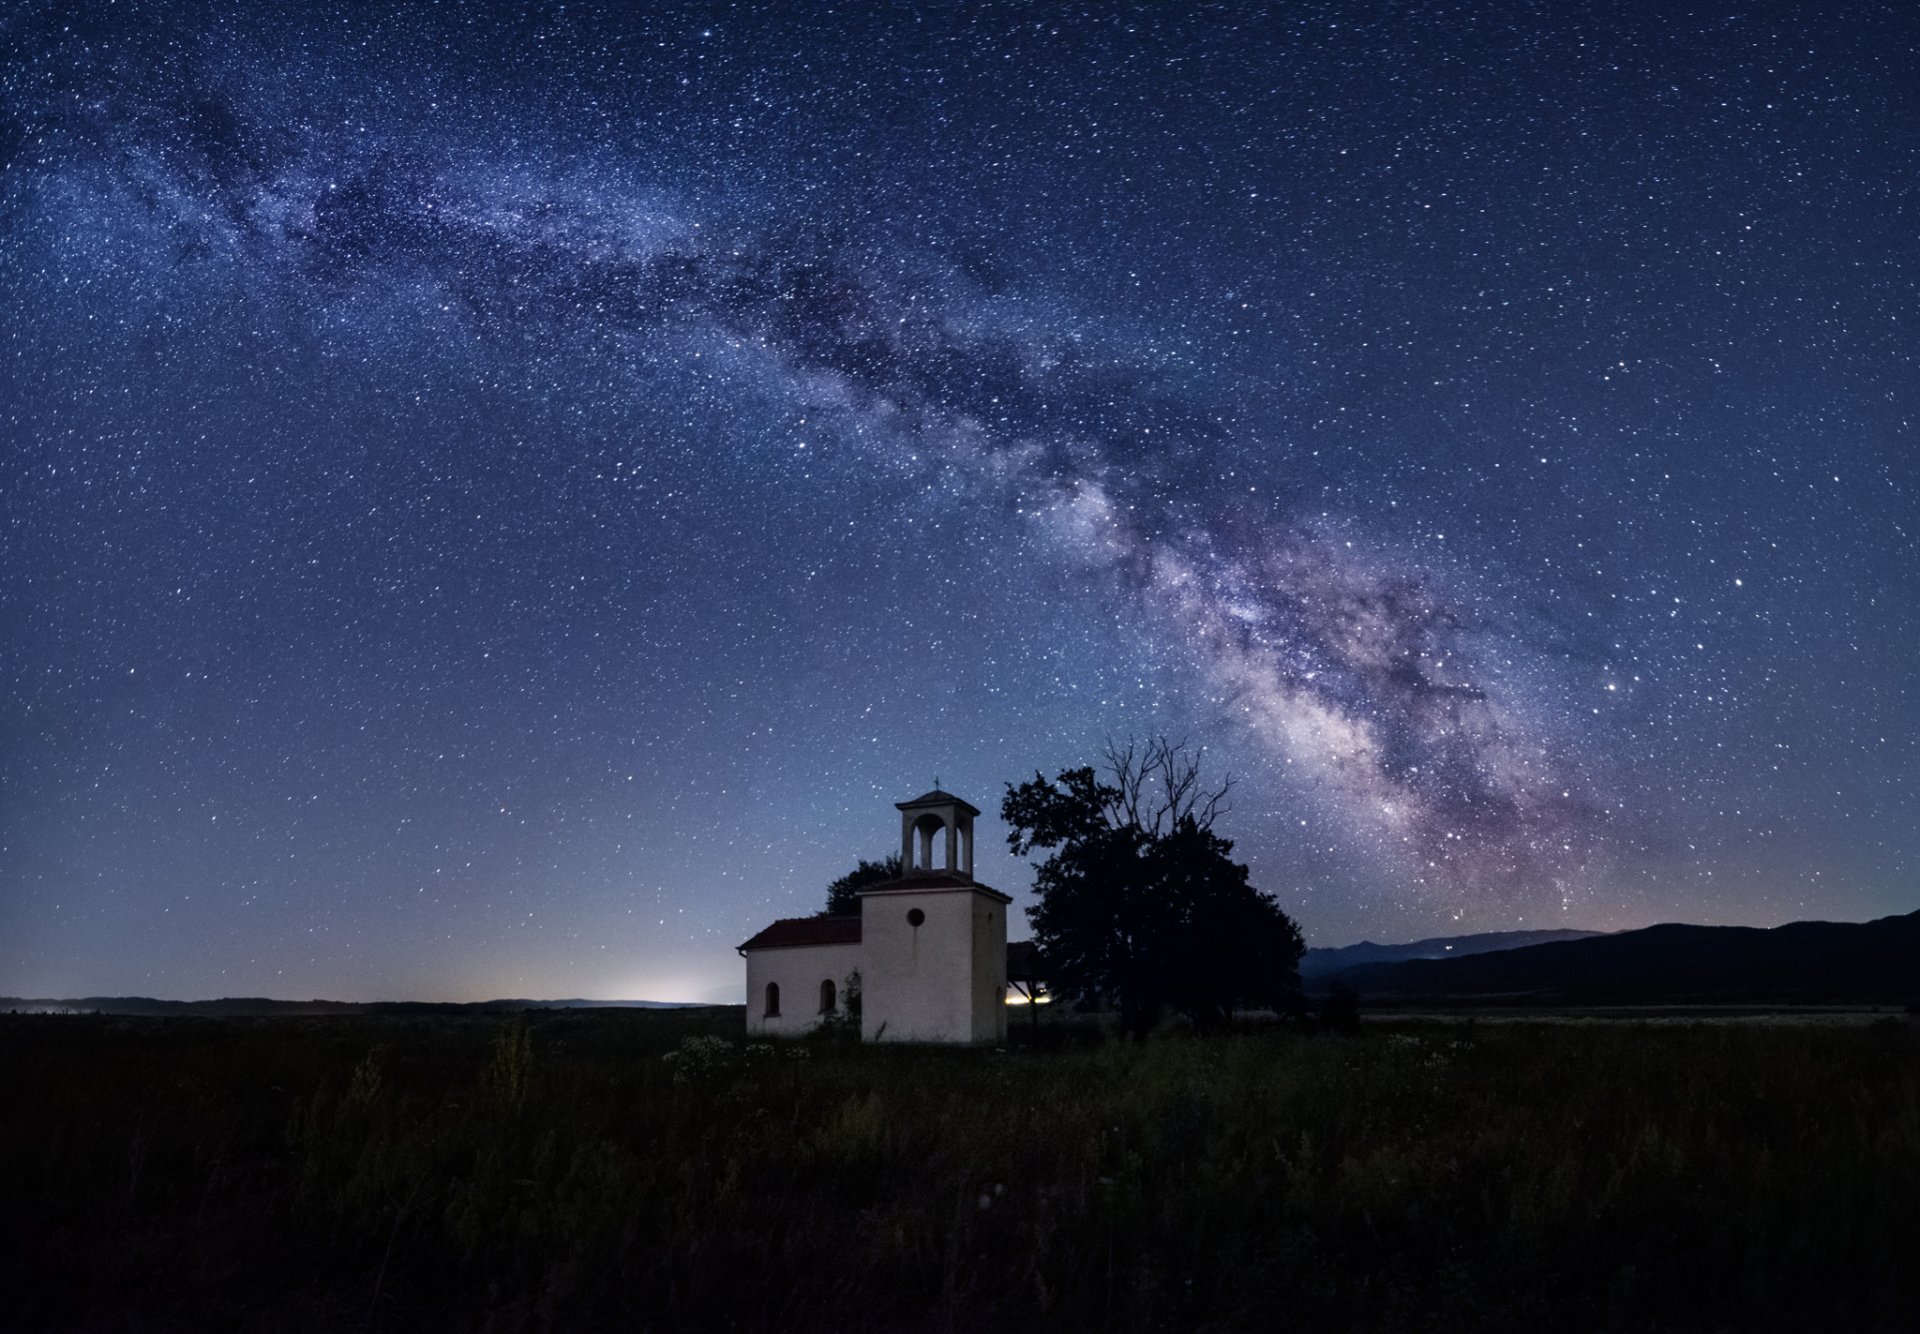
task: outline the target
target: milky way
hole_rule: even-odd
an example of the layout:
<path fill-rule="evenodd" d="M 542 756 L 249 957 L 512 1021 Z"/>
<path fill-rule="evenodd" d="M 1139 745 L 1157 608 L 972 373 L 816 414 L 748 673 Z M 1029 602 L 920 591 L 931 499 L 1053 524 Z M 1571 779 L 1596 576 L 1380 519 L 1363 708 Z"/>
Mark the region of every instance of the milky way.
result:
<path fill-rule="evenodd" d="M 1023 772 L 1086 761 L 1106 733 L 1174 731 L 1242 770 L 1234 838 L 1313 932 L 1544 920 L 1613 926 L 1653 911 L 1767 919 L 1818 912 L 1828 890 L 1890 910 L 1911 867 L 1912 698 L 1889 652 L 1913 628 L 1911 416 L 1912 187 L 1817 156 L 1836 126 L 1884 167 L 1913 164 L 1913 137 L 1876 118 L 1894 67 L 1843 70 L 1793 32 L 1693 30 L 1663 55 L 1658 17 L 1624 10 L 1593 29 L 1453 28 L 1420 12 L 1354 29 L 1250 8 L 1199 19 L 1073 17 L 1066 33 L 984 10 L 933 35 L 896 13 L 858 12 L 842 34 L 759 17 L 467 14 L 466 21 L 289 18 L 285 30 L 216 8 L 73 31 L 48 12 L 15 23 L 5 143 L 13 524 L 8 916 L 19 988 L 353 988 L 724 989 L 724 942 L 769 913 L 809 910 L 819 874 L 883 841 L 885 803 L 945 765 L 983 806 Z M 1609 44 L 1575 94 L 1555 74 L 1582 35 Z M 435 957 L 430 981 L 406 981 L 409 947 Z M 151 949 L 167 962 L 151 986 L 129 963 Z M 1672 138 L 1666 104 L 1685 106 L 1694 140 Z M 163 919 L 215 917 L 214 939 Z"/>

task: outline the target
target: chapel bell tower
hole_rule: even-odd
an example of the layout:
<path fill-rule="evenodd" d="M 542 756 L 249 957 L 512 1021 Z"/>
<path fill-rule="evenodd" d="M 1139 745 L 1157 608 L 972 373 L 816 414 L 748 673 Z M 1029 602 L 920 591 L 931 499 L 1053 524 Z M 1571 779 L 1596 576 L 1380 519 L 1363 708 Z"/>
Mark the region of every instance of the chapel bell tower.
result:
<path fill-rule="evenodd" d="M 901 853 L 902 879 L 919 876 L 943 875 L 966 883 L 973 880 L 973 820 L 981 814 L 973 805 L 937 787 L 924 795 L 896 805 L 901 814 Z"/>
<path fill-rule="evenodd" d="M 1006 1030 L 1006 915 L 1012 898 L 973 879 L 974 806 L 936 785 L 935 789 L 910 801 L 895 803 L 901 817 L 901 874 L 895 879 L 860 889 L 859 966 L 862 978 L 861 1035 L 866 1042 L 1004 1043 Z"/>

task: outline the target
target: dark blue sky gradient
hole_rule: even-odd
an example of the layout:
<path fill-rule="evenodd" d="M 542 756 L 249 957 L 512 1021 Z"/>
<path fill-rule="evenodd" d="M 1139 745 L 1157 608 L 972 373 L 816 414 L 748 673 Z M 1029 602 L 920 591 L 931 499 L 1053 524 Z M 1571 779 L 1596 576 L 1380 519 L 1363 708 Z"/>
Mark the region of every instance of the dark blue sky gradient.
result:
<path fill-rule="evenodd" d="M 1861 918 L 1918 907 L 1920 715 L 1911 666 L 1919 635 L 1920 19 L 1896 4 L 1825 13 L 1642 4 L 1555 6 L 622 7 L 22 6 L 0 25 L 0 413 L 6 540 L 0 572 L 0 993 L 454 999 L 515 995 L 709 999 L 738 994 L 737 940 L 821 903 L 826 881 L 895 838 L 892 804 L 940 781 L 992 812 L 1006 783 L 1091 760 L 1109 735 L 1186 736 L 1239 785 L 1221 828 L 1317 944 L 1530 925 Z M 1025 898 L 996 820 L 982 832 L 981 876 Z"/>

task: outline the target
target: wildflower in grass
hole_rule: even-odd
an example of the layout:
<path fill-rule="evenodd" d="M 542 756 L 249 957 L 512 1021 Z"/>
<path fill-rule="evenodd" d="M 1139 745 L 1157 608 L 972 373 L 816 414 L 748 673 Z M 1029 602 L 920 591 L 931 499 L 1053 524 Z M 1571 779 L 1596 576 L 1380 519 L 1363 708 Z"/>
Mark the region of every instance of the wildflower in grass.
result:
<path fill-rule="evenodd" d="M 735 1053 L 734 1043 L 711 1034 L 684 1038 L 676 1049 L 661 1058 L 673 1068 L 673 1083 L 683 1085 L 723 1073 L 732 1067 Z"/>

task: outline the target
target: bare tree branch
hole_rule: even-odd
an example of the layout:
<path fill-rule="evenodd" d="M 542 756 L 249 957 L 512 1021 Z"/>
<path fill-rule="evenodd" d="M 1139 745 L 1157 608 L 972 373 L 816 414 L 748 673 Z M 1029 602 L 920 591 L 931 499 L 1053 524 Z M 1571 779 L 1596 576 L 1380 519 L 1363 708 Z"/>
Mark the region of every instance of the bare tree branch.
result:
<path fill-rule="evenodd" d="M 1124 747 L 1110 738 L 1105 744 L 1103 757 L 1112 780 L 1112 795 L 1106 815 L 1116 828 L 1134 828 L 1156 838 L 1189 820 L 1204 830 L 1211 827 L 1216 818 L 1231 808 L 1225 802 L 1236 781 L 1230 776 L 1216 789 L 1207 789 L 1202 782 L 1202 753 L 1191 750 L 1185 738 L 1176 743 L 1161 735 L 1142 742 L 1130 737 Z"/>
<path fill-rule="evenodd" d="M 1137 743 L 1130 737 L 1123 751 L 1110 737 L 1104 745 L 1104 758 L 1114 781 L 1115 796 L 1110 817 L 1115 827 L 1141 827 L 1140 807 L 1143 788 L 1147 774 L 1144 765 L 1136 760 Z"/>

